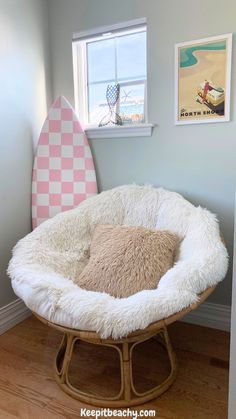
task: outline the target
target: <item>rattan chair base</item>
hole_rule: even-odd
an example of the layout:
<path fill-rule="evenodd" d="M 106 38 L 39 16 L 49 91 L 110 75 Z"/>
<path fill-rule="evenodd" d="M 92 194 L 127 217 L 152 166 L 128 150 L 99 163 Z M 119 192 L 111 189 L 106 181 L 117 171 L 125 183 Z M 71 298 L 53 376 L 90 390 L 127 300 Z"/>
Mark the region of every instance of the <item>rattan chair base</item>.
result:
<path fill-rule="evenodd" d="M 145 330 L 138 330 L 130 334 L 125 338 L 115 340 L 111 338 L 105 339 L 100 338 L 97 332 L 77 330 L 66 327 L 50 322 L 36 313 L 34 313 L 36 317 L 49 326 L 63 332 L 64 336 L 55 360 L 55 377 L 58 384 L 63 391 L 82 402 L 102 407 L 129 407 L 145 403 L 159 396 L 167 390 L 175 380 L 177 372 L 177 363 L 175 355 L 171 345 L 167 330 L 168 325 L 179 319 L 202 303 L 212 292 L 216 286 L 213 286 L 204 291 L 199 297 L 198 301 L 192 305 L 169 317 L 151 324 Z M 101 397 L 83 392 L 73 386 L 70 382 L 68 373 L 72 357 L 75 342 L 80 340 L 92 344 L 111 347 L 118 352 L 120 360 L 121 380 L 121 387 L 119 393 L 113 397 Z M 132 369 L 132 356 L 134 348 L 139 344 L 154 337 L 166 350 L 170 364 L 170 374 L 162 383 L 150 390 L 142 393 L 138 392 L 134 387 Z"/>
<path fill-rule="evenodd" d="M 85 403 L 103 407 L 129 407 L 144 403 L 159 396 L 168 389 L 176 378 L 177 368 L 176 358 L 171 345 L 166 326 L 158 331 L 158 334 L 154 333 L 144 339 L 137 337 L 135 341 L 131 342 L 117 343 L 106 343 L 103 341 L 81 339 L 71 333 L 65 333 L 55 361 L 55 377 L 57 382 L 62 389 L 71 396 Z M 110 397 L 101 397 L 83 392 L 78 389 L 71 384 L 69 374 L 69 370 L 75 342 L 81 340 L 97 345 L 109 346 L 118 352 L 120 360 L 121 382 L 121 387 L 119 392 L 116 396 Z M 157 386 L 150 390 L 142 393 L 138 392 L 134 386 L 132 372 L 132 359 L 133 351 L 135 346 L 153 337 L 166 349 L 170 364 L 170 373 L 167 379 Z"/>

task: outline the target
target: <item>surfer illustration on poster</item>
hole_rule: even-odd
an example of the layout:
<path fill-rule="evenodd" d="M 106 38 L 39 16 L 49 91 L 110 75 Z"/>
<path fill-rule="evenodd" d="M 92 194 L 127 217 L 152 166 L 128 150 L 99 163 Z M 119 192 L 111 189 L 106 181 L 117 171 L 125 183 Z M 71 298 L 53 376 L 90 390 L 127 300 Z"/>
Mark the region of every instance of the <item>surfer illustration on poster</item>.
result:
<path fill-rule="evenodd" d="M 175 124 L 183 124 L 217 122 L 229 121 L 230 117 L 230 89 L 231 67 L 232 43 L 232 33 L 219 36 L 201 39 L 193 41 L 176 44 L 175 49 Z"/>
<path fill-rule="evenodd" d="M 73 109 L 67 100 L 63 96 L 59 96 L 53 104 L 44 123 L 40 134 L 34 161 L 32 181 L 32 227 L 35 228 L 44 221 L 63 211 L 71 209 L 77 206 L 84 200 L 97 193 L 97 185 L 94 164 L 89 144 L 85 134 Z"/>

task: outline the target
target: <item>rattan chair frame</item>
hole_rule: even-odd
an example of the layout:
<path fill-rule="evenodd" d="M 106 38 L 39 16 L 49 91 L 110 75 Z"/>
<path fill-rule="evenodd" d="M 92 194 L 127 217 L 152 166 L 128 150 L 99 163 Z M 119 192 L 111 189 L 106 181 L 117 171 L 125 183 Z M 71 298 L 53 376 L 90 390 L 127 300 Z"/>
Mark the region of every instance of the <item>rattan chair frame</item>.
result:
<path fill-rule="evenodd" d="M 199 297 L 197 302 L 182 310 L 166 318 L 150 324 L 147 328 L 130 333 L 127 337 L 115 340 L 111 338 L 106 339 L 102 339 L 96 332 L 79 330 L 52 323 L 34 312 L 33 314 L 41 321 L 45 324 L 63 333 L 63 338 L 57 354 L 54 365 L 55 379 L 62 390 L 71 396 L 85 403 L 103 407 L 129 407 L 145 403 L 159 396 L 169 388 L 175 380 L 177 373 L 177 360 L 171 344 L 167 329 L 168 325 L 178 320 L 188 313 L 197 308 L 214 290 L 215 286 L 205 290 Z M 76 341 L 83 341 L 88 343 L 112 348 L 119 353 L 121 385 L 120 390 L 117 395 L 104 397 L 93 394 L 86 393 L 75 387 L 70 383 L 69 370 L 73 352 Z M 145 392 L 138 392 L 134 386 L 133 375 L 133 352 L 136 346 L 152 338 L 153 338 L 166 349 L 170 365 L 170 372 L 168 377 L 161 383 L 155 387 Z"/>

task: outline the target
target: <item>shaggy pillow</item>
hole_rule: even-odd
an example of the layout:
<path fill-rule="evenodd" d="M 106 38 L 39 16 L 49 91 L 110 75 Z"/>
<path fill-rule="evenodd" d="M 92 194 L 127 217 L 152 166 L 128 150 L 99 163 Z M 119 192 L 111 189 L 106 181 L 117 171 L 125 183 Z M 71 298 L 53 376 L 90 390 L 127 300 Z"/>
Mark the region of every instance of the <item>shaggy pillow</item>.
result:
<path fill-rule="evenodd" d="M 113 296 L 121 298 L 129 296 L 145 289 L 155 289 L 160 279 L 172 266 L 174 262 L 174 254 L 179 240 L 177 236 L 167 231 L 159 231 L 142 227 L 137 227 L 114 225 L 98 225 L 95 229 L 90 248 L 90 258 L 88 263 L 80 275 L 76 282 L 81 288 L 92 291 L 104 292 Z"/>

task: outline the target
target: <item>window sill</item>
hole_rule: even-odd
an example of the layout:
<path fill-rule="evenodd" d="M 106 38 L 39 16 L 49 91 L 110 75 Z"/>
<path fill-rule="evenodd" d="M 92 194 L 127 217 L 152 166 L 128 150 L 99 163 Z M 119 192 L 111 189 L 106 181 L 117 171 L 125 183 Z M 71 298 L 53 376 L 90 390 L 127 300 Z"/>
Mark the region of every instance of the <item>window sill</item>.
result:
<path fill-rule="evenodd" d="M 93 126 L 89 127 L 85 127 L 85 132 L 89 140 L 90 139 L 100 139 L 111 138 L 134 137 L 150 137 L 152 134 L 153 124 L 144 123 L 144 124 L 131 125 L 121 126 L 113 126 L 99 127 Z"/>

